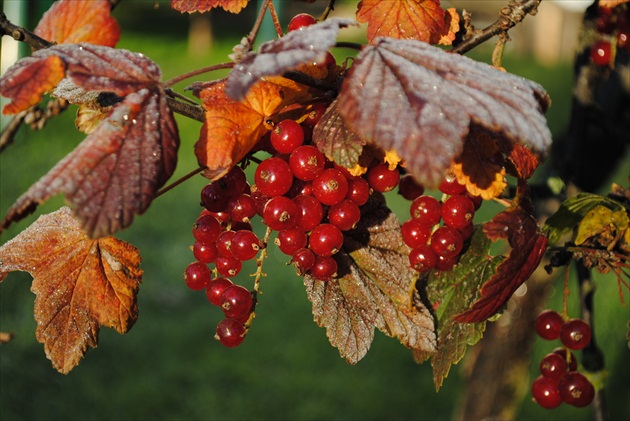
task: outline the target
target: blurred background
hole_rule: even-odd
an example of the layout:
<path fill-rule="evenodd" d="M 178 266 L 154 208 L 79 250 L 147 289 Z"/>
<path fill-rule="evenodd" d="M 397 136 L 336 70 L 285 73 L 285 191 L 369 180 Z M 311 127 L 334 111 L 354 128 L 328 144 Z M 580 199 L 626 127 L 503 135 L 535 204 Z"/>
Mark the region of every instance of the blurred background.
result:
<path fill-rule="evenodd" d="M 132 330 L 123 336 L 108 328 L 101 329 L 99 347 L 89 351 L 79 366 L 66 376 L 56 372 L 44 355 L 43 346 L 36 341 L 30 277 L 27 273 L 11 273 L 0 286 L 0 331 L 14 333 L 12 342 L 0 345 L 0 420 L 39 419 L 292 419 L 415 419 L 448 420 L 456 418 L 469 371 L 466 358 L 453 368 L 438 394 L 434 388 L 430 363 L 415 365 L 410 351 L 378 331 L 369 354 L 355 366 L 349 366 L 329 344 L 324 330 L 315 325 L 302 281 L 286 263 L 288 259 L 271 247 L 256 318 L 244 343 L 236 349 L 226 349 L 213 339 L 214 331 L 223 314 L 206 300 L 204 293 L 187 290 L 181 275 L 192 258 L 192 225 L 200 211 L 199 194 L 206 181 L 198 175 L 155 201 L 149 210 L 118 236 L 141 249 L 144 276 L 138 297 L 140 316 Z M 169 2 L 122 0 L 113 13 L 121 25 L 122 35 L 118 47 L 141 52 L 161 65 L 164 80 L 194 69 L 226 61 L 231 50 L 252 28 L 259 2 L 252 0 L 244 12 L 237 16 L 218 10 L 202 15 L 184 15 L 170 9 Z M 590 1 L 543 2 L 538 14 L 511 31 L 503 65 L 509 71 L 537 81 L 546 88 L 554 102 L 547 116 L 553 133 L 559 137 L 569 122 L 573 78 L 572 63 L 582 13 Z M 0 153 L 0 210 L 3 215 L 15 200 L 85 137 L 74 128 L 74 109 L 70 109 L 37 132 L 23 126 L 12 145 Z M 629 309 L 620 303 L 617 280 L 610 276 L 598 276 L 595 308 L 597 337 L 610 372 L 606 382 L 610 419 L 624 419 L 630 416 L 630 354 L 626 337 Z M 591 409 L 577 409 L 565 405 L 550 411 L 536 406 L 528 391 L 513 413 L 516 419 L 590 420 Z M 2 8 L 11 21 L 33 29 L 51 1 L 4 0 Z M 199 123 L 177 116 L 182 140 L 175 180 L 197 166 L 192 149 L 199 135 Z M 475 27 L 482 28 L 493 21 L 506 1 L 455 1 L 442 4 L 471 10 Z M 305 11 L 319 16 L 328 2 L 276 1 L 284 27 L 295 13 Z M 528 373 L 517 381 L 526 390 L 538 373 L 538 363 L 544 355 L 560 344 L 534 340 Z M 19 233 L 40 215 L 56 210 L 64 201 L 59 196 L 39 207 L 36 214 L 11 227 L 2 236 L 2 244 Z M 548 308 L 562 309 L 562 279 L 558 279 L 547 286 Z M 408 204 L 393 192 L 387 202 L 402 219 L 407 219 Z M 356 10 L 356 2 L 338 1 L 333 16 L 352 16 Z M 469 54 L 482 61 L 491 62 L 492 40 Z M 3 36 L 2 62 L 10 61 L 15 41 Z M 246 267 L 235 281 L 251 289 L 253 266 Z M 483 221 L 497 212 L 498 208 L 486 203 L 476 217 Z M 610 180 L 627 186 L 628 169 L 620 168 Z M 220 78 L 221 72 L 183 82 L 174 89 L 180 92 L 192 81 Z M 347 31 L 340 38 L 361 41 L 362 31 Z M 569 298 L 571 314 L 578 316 L 576 290 Z M 509 367 L 500 366 L 488 377 L 509 375 Z M 273 28 L 266 26 L 261 39 L 274 38 Z M 349 51 L 334 50 L 339 63 Z M 265 232 L 258 222 L 255 232 Z"/>

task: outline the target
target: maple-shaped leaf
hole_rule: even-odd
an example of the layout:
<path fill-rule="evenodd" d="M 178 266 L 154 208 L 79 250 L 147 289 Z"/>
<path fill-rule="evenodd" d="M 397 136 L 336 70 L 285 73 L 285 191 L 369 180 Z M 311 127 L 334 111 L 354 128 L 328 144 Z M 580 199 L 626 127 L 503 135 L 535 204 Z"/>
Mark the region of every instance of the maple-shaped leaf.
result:
<path fill-rule="evenodd" d="M 375 327 L 391 337 L 395 337 L 408 348 L 429 353 L 434 352 L 436 347 L 433 317 L 421 301 L 415 288 L 416 273 L 408 266 L 407 250 L 400 233 L 400 224 L 396 216 L 384 205 L 374 202 L 364 207 L 359 227 L 346 235 L 343 249 L 335 255 L 339 267 L 338 271 L 339 277 L 327 282 L 320 281 L 308 275 L 304 279 L 308 298 L 312 302 L 314 319 L 319 326 L 325 327 L 330 342 L 350 364 L 354 364 L 364 357 L 372 343 Z"/>
<path fill-rule="evenodd" d="M 489 318 L 499 311 L 512 295 L 531 275 L 538 266 L 546 250 L 548 239 L 540 230 L 536 219 L 533 214 L 533 209 L 529 194 L 529 188 L 524 180 L 519 180 L 517 195 L 511 207 L 504 211 L 499 213 L 483 226 L 484 234 L 494 241 L 501 239 L 507 239 L 511 249 L 506 259 L 499 265 L 491 278 L 484 283 L 480 290 L 481 296 L 470 308 L 458 314 L 455 318 L 458 322 L 475 323 L 483 321 Z"/>
<path fill-rule="evenodd" d="M 356 166 L 359 162 L 365 143 L 359 136 L 348 128 L 339 114 L 337 110 L 337 102 L 333 101 L 314 128 L 312 136 L 313 144 L 330 160 L 346 168 L 351 168 Z"/>
<path fill-rule="evenodd" d="M 234 13 L 239 13 L 247 4 L 249 0 L 171 0 L 171 7 L 176 10 L 182 13 L 186 12 L 189 13 L 199 12 L 201 13 L 209 11 L 214 8 L 220 7 L 229 12 Z"/>
<path fill-rule="evenodd" d="M 403 39 L 413 39 L 434 44 L 440 43 L 448 45 L 453 41 L 459 26 L 459 16 L 453 12 L 448 12 L 441 8 L 439 0 L 393 0 L 389 1 L 373 0 L 361 0 L 356 15 L 359 22 L 368 23 L 367 32 L 368 41 L 372 43 L 378 37 L 387 37 Z M 453 19 L 457 25 L 452 28 Z"/>
<path fill-rule="evenodd" d="M 34 52 L 31 56 L 23 58 L 10 67 L 0 79 L 0 94 L 13 100 L 3 108 L 3 114 L 13 114 L 24 110 L 41 100 L 41 95 L 61 80 L 58 74 L 61 69 L 65 69 L 65 75 L 71 79 L 73 83 L 87 91 L 107 91 L 122 97 L 132 92 L 159 84 L 161 72 L 157 64 L 143 55 L 126 50 L 84 43 L 58 45 Z"/>
<path fill-rule="evenodd" d="M 228 96 L 225 90 L 225 81 L 203 85 L 194 92 L 202 100 L 206 113 L 199 140 L 195 143 L 195 152 L 200 166 L 205 167 L 204 176 L 210 179 L 217 179 L 223 176 L 247 154 L 263 135 L 272 128 L 267 122 L 273 115 L 284 107 L 301 99 L 305 99 L 309 97 L 307 89 L 287 79 L 279 77 L 270 77 L 258 82 L 248 93 L 242 101 L 237 101 Z"/>
<path fill-rule="evenodd" d="M 364 48 L 350 69 L 338 98 L 338 110 L 347 125 L 364 140 L 375 144 L 386 150 L 396 150 L 416 179 L 428 188 L 437 186 L 454 159 L 461 154 L 472 123 L 494 133 L 507 143 L 521 143 L 538 155 L 544 156 L 551 143 L 551 135 L 543 114 L 549 104 L 549 99 L 543 88 L 538 84 L 460 55 L 449 53 L 421 41 L 378 38 L 374 44 Z"/>
<path fill-rule="evenodd" d="M 298 31 L 292 31 L 281 38 L 263 43 L 260 47 L 258 53 L 250 52 L 244 56 L 240 62 L 233 68 L 228 77 L 226 90 L 229 96 L 238 100 L 242 99 L 253 85 L 264 76 L 281 75 L 286 71 L 295 69 L 302 64 L 320 63 L 325 60 L 327 51 L 334 46 L 340 28 L 356 24 L 354 20 L 337 18 L 332 18 L 322 22 L 305 27 Z"/>
<path fill-rule="evenodd" d="M 65 374 L 73 369 L 90 347 L 97 347 L 100 326 L 110 327 L 123 334 L 131 328 L 137 319 L 138 311 L 136 298 L 142 274 L 139 251 L 129 244 L 112 237 L 91 240 L 81 229 L 79 221 L 75 219 L 68 208 L 64 207 L 53 213 L 41 216 L 28 228 L 0 247 L 0 282 L 12 271 L 27 271 L 33 276 L 32 290 L 36 295 L 34 314 L 37 324 L 36 337 L 44 346 L 47 357 L 51 360 L 54 368 Z"/>
<path fill-rule="evenodd" d="M 433 271 L 428 279 L 426 290 L 428 300 L 433 304 L 435 316 L 437 320 L 438 348 L 436 353 L 432 355 L 415 351 L 414 358 L 421 363 L 430 356 L 433 369 L 435 386 L 438 391 L 444 380 L 448 375 L 451 365 L 459 362 L 465 354 L 467 347 L 475 344 L 480 340 L 485 329 L 485 321 L 478 323 L 460 323 L 453 317 L 469 308 L 472 303 L 478 298 L 480 286 L 489 280 L 493 275 L 498 264 L 503 260 L 502 256 L 492 257 L 488 255 L 492 241 L 484 235 L 481 229 L 476 228 L 469 245 L 457 264 L 452 270 L 444 272 Z"/>
<path fill-rule="evenodd" d="M 130 225 L 136 214 L 141 214 L 147 209 L 157 192 L 174 172 L 179 144 L 179 137 L 174 117 L 166 102 L 166 95 L 161 89 L 143 89 L 126 96 L 122 102 L 114 107 L 106 119 L 69 154 L 23 194 L 9 210 L 0 228 L 4 229 L 11 223 L 24 217 L 53 195 L 64 193 L 71 204 L 76 215 L 81 219 L 83 227 L 92 238 L 109 235 Z"/>
<path fill-rule="evenodd" d="M 111 15 L 111 3 L 107 0 L 57 0 L 43 16 L 34 31 L 35 34 L 49 41 L 57 44 L 72 43 L 87 43 L 103 45 L 111 47 L 115 46 L 120 37 L 120 28 L 117 22 Z"/>

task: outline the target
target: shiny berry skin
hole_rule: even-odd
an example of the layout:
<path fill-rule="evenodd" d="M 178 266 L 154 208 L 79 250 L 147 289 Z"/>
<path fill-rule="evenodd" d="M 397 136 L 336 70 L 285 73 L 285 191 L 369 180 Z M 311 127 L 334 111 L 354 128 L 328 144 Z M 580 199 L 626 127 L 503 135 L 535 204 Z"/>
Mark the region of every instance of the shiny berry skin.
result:
<path fill-rule="evenodd" d="M 335 276 L 337 272 L 338 266 L 335 260 L 330 256 L 322 256 L 316 255 L 315 260 L 313 265 L 308 272 L 312 276 L 316 279 L 322 281 L 330 281 Z"/>
<path fill-rule="evenodd" d="M 306 232 L 310 231 L 322 222 L 324 213 L 321 202 L 314 197 L 309 195 L 299 195 L 293 198 L 293 200 L 299 208 L 302 216 L 300 217 L 296 227 Z"/>
<path fill-rule="evenodd" d="M 228 318 L 221 320 L 217 326 L 215 338 L 219 340 L 221 344 L 229 348 L 233 348 L 239 346 L 243 342 L 246 331 L 244 324 L 240 321 L 233 318 Z"/>
<path fill-rule="evenodd" d="M 315 147 L 311 145 L 303 145 L 296 148 L 291 154 L 289 158 L 289 166 L 295 178 L 305 181 L 310 181 L 314 179 L 324 171 L 326 160 L 324 154 Z"/>
<path fill-rule="evenodd" d="M 367 171 L 366 178 L 371 188 L 375 191 L 383 193 L 393 190 L 398 185 L 400 178 L 400 174 L 397 169 L 391 170 L 389 168 L 389 164 L 383 162 L 372 167 Z"/>
<path fill-rule="evenodd" d="M 370 188 L 369 183 L 365 179 L 361 177 L 356 177 L 348 180 L 348 191 L 346 195 L 346 198 L 353 201 L 359 206 L 364 205 L 368 200 L 370 196 Z"/>
<path fill-rule="evenodd" d="M 241 285 L 232 285 L 223 292 L 221 299 L 222 300 L 221 305 L 223 311 L 226 317 L 236 318 L 237 319 L 249 314 L 253 304 L 253 299 L 249 290 Z"/>
<path fill-rule="evenodd" d="M 309 239 L 309 247 L 316 255 L 323 256 L 331 256 L 339 251 L 343 245 L 344 238 L 343 234 L 339 228 L 331 224 L 320 224 L 312 230 Z"/>
<path fill-rule="evenodd" d="M 425 245 L 421 245 L 414 248 L 410 251 L 409 258 L 409 262 L 411 267 L 420 273 L 425 273 L 429 271 L 434 268 L 437 262 L 438 257 L 434 251 L 429 246 Z"/>
<path fill-rule="evenodd" d="M 264 159 L 256 168 L 254 177 L 256 186 L 262 194 L 270 197 L 283 195 L 289 191 L 293 183 L 293 174 L 287 162 L 281 158 L 275 157 Z"/>
<path fill-rule="evenodd" d="M 258 237 L 251 230 L 239 230 L 234 233 L 231 242 L 231 249 L 233 256 L 242 261 L 246 261 L 254 258 L 257 254 L 261 246 L 261 243 Z"/>
<path fill-rule="evenodd" d="M 193 290 L 201 290 L 205 288 L 210 281 L 211 277 L 211 271 L 208 266 L 204 263 L 200 262 L 193 262 L 187 266 L 183 277 L 188 287 Z"/>
<path fill-rule="evenodd" d="M 463 247 L 463 238 L 457 229 L 447 226 L 442 226 L 432 233 L 430 243 L 433 250 L 437 255 L 447 257 L 459 255 Z"/>
<path fill-rule="evenodd" d="M 532 395 L 535 401 L 542 407 L 548 409 L 552 409 L 558 407 L 563 401 L 563 400 L 558 389 L 558 379 L 548 378 L 541 375 L 533 381 L 531 389 Z"/>
<path fill-rule="evenodd" d="M 596 65 L 601 67 L 605 67 L 609 66 L 611 61 L 612 53 L 611 43 L 607 41 L 601 40 L 596 42 L 591 46 L 590 53 L 590 58 Z"/>
<path fill-rule="evenodd" d="M 352 229 L 359 221 L 361 217 L 361 212 L 359 206 L 354 202 L 348 199 L 345 199 L 340 202 L 330 207 L 328 213 L 328 219 L 330 223 L 338 227 L 340 230 L 345 231 Z"/>
<path fill-rule="evenodd" d="M 270 140 L 272 145 L 277 152 L 281 154 L 290 154 L 298 147 L 302 145 L 304 141 L 304 131 L 301 125 L 293 120 L 287 119 L 279 122 L 274 128 L 270 135 Z"/>
<path fill-rule="evenodd" d="M 462 195 L 455 195 L 448 198 L 441 206 L 442 219 L 446 225 L 450 226 L 457 229 L 462 229 L 472 224 L 475 211 L 475 206 L 472 200 L 466 196 Z"/>
<path fill-rule="evenodd" d="M 320 120 L 323 115 L 328 107 L 328 104 L 320 102 L 319 103 L 313 104 L 306 119 L 302 123 L 307 127 L 313 128 Z"/>
<path fill-rule="evenodd" d="M 265 206 L 263 214 L 264 223 L 273 230 L 279 231 L 295 227 L 298 223 L 301 216 L 301 210 L 293 200 L 283 196 L 276 196 L 269 200 Z"/>
<path fill-rule="evenodd" d="M 315 263 L 316 258 L 314 253 L 310 249 L 306 248 L 302 248 L 294 252 L 292 256 L 291 262 L 296 268 L 301 275 L 305 273 L 312 268 Z"/>
<path fill-rule="evenodd" d="M 243 170 L 237 166 L 233 166 L 230 170 L 225 176 L 217 180 L 216 182 L 224 192 L 225 195 L 229 197 L 233 197 L 245 192 L 248 187 L 247 182 L 246 176 Z"/>
<path fill-rule="evenodd" d="M 219 277 L 211 280 L 208 284 L 206 288 L 206 295 L 208 299 L 212 304 L 217 306 L 221 306 L 222 302 L 222 297 L 223 293 L 226 289 L 234 284 L 230 279 L 223 277 Z"/>
<path fill-rule="evenodd" d="M 400 179 L 398 189 L 399 187 L 399 193 L 406 199 L 411 201 L 418 197 L 422 195 L 425 191 L 424 186 L 417 182 L 414 177 L 410 174 L 404 174 Z"/>
<path fill-rule="evenodd" d="M 305 231 L 298 228 L 290 228 L 279 232 L 274 242 L 284 254 L 288 255 L 292 255 L 298 250 L 306 247 L 308 239 Z"/>
<path fill-rule="evenodd" d="M 193 235 L 196 240 L 205 243 L 213 243 L 217 239 L 220 234 L 222 230 L 220 222 L 212 215 L 206 214 L 199 217 L 193 226 Z"/>
<path fill-rule="evenodd" d="M 247 222 L 256 215 L 257 208 L 255 200 L 248 194 L 242 193 L 231 198 L 228 203 L 226 209 L 233 221 Z"/>
<path fill-rule="evenodd" d="M 445 256 L 440 255 L 435 265 L 435 270 L 444 272 L 452 270 L 454 266 L 458 263 L 459 259 L 459 255 Z"/>
<path fill-rule="evenodd" d="M 553 352 L 546 355 L 541 361 L 539 365 L 539 369 L 541 374 L 546 377 L 551 378 L 560 379 L 568 370 L 567 364 L 564 358 L 560 355 Z"/>
<path fill-rule="evenodd" d="M 433 197 L 428 195 L 424 195 L 414 199 L 410 206 L 410 214 L 412 218 L 418 220 L 425 225 L 432 226 L 440 222 L 441 218 L 441 205 L 439 201 Z"/>
<path fill-rule="evenodd" d="M 215 262 L 217 271 L 221 276 L 226 277 L 233 277 L 237 275 L 242 270 L 242 265 L 241 261 L 234 257 L 224 256 L 218 256 Z"/>
<path fill-rule="evenodd" d="M 205 243 L 198 241 L 196 241 L 193 246 L 193 254 L 196 260 L 203 263 L 211 263 L 215 261 L 219 254 L 217 249 L 215 243 Z"/>
<path fill-rule="evenodd" d="M 301 13 L 294 16 L 291 20 L 288 26 L 288 31 L 293 31 L 298 30 L 303 28 L 317 23 L 316 18 L 309 14 L 305 13 Z"/>
<path fill-rule="evenodd" d="M 221 233 L 221 234 L 215 243 L 219 256 L 234 257 L 231 249 L 231 245 L 232 241 L 235 231 L 227 230 Z"/>
<path fill-rule="evenodd" d="M 591 383 L 585 376 L 578 372 L 573 371 L 567 373 L 560 379 L 558 387 L 560 396 L 564 402 L 576 407 L 584 407 L 590 404 L 593 400 L 595 393 L 594 387 Z"/>
<path fill-rule="evenodd" d="M 312 184 L 313 194 L 322 204 L 329 205 L 333 205 L 340 202 L 345 198 L 348 191 L 348 181 L 341 171 L 333 168 L 326 169 L 314 179 Z"/>
<path fill-rule="evenodd" d="M 203 187 L 201 193 L 201 204 L 208 210 L 212 212 L 221 212 L 225 211 L 229 198 L 219 184 L 215 181 Z"/>
<path fill-rule="evenodd" d="M 563 347 L 559 347 L 555 349 L 554 348 L 553 353 L 560 355 L 566 362 L 568 366 L 568 371 L 576 371 L 578 367 L 578 363 L 576 358 L 574 354 L 570 351 L 568 355 L 567 353 L 567 349 Z"/>
<path fill-rule="evenodd" d="M 449 195 L 456 195 L 463 194 L 466 190 L 466 186 L 459 183 L 455 175 L 449 172 L 441 182 L 438 188 L 442 193 Z"/>
<path fill-rule="evenodd" d="M 560 331 L 564 323 L 564 320 L 560 314 L 553 310 L 545 310 L 536 317 L 535 327 L 537 334 L 542 338 L 546 340 L 554 340 L 560 338 Z"/>
<path fill-rule="evenodd" d="M 590 326 L 582 319 L 571 319 L 564 323 L 560 331 L 560 338 L 563 345 L 572 350 L 580 350 L 586 347 L 590 343 L 592 334 Z"/>
<path fill-rule="evenodd" d="M 421 245 L 427 245 L 428 241 L 431 236 L 431 227 L 421 223 L 419 220 L 411 219 L 406 221 L 402 224 L 401 231 L 402 237 L 405 244 L 411 248 L 414 248 Z"/>

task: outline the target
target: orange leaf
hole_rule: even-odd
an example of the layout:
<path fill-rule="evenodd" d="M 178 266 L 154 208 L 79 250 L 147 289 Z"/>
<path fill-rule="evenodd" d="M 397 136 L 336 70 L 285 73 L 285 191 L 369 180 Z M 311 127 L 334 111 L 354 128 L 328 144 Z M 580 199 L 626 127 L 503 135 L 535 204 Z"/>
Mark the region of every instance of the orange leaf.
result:
<path fill-rule="evenodd" d="M 65 76 L 65 65 L 61 58 L 54 56 L 49 56 L 46 59 L 34 62 L 31 66 L 22 66 L 21 71 L 17 71 L 11 79 L 7 81 L 7 85 L 2 84 L 2 95 L 8 97 L 12 98 L 12 102 L 6 105 L 2 110 L 3 114 L 15 114 L 27 109 L 38 103 L 44 93 L 48 92 L 58 84 Z"/>
<path fill-rule="evenodd" d="M 451 24 L 455 24 L 454 11 L 447 13 L 440 6 L 440 0 L 394 0 L 390 1 L 372 0 L 363 0 L 359 3 L 356 16 L 359 22 L 368 23 L 367 33 L 368 39 L 371 43 L 376 37 L 382 36 L 403 39 L 414 39 L 435 44 L 439 43 L 450 44 L 452 40 L 448 41 L 451 31 Z M 459 21 L 457 17 L 456 28 L 459 28 Z M 454 40 L 454 31 L 451 36 Z"/>
<path fill-rule="evenodd" d="M 59 372 L 66 374 L 74 368 L 90 347 L 97 347 L 100 325 L 113 328 L 122 334 L 128 331 L 136 321 L 138 313 L 136 298 L 142 274 L 138 249 L 111 236 L 92 241 L 80 227 L 80 223 L 71 213 L 70 208 L 64 207 L 57 211 L 40 217 L 27 229 L 0 247 L 0 282 L 12 271 L 28 271 L 33 277 L 32 290 L 36 295 L 34 314 L 37 323 L 36 336 L 38 341 L 44 344 L 46 355 Z"/>
<path fill-rule="evenodd" d="M 171 7 L 177 11 L 190 13 L 197 12 L 203 13 L 209 11 L 214 8 L 220 7 L 229 12 L 238 13 L 246 6 L 249 0 L 171 0 Z"/>
<path fill-rule="evenodd" d="M 242 102 L 236 101 L 230 98 L 225 92 L 225 81 L 212 84 L 204 88 L 196 94 L 202 99 L 206 111 L 204 123 L 199 141 L 195 145 L 195 153 L 201 166 L 207 167 L 203 175 L 210 179 L 217 179 L 224 175 L 247 154 L 260 138 L 264 134 L 272 128 L 266 122 L 271 116 L 282 108 L 308 96 L 307 90 L 287 79 L 279 77 L 270 77 L 254 85 Z"/>
<path fill-rule="evenodd" d="M 67 43 L 78 43 L 83 42 L 114 47 L 120 38 L 120 28 L 117 22 L 111 15 L 110 1 L 104 0 L 59 0 L 44 14 L 34 32 L 39 36 L 47 40 L 58 44 Z"/>

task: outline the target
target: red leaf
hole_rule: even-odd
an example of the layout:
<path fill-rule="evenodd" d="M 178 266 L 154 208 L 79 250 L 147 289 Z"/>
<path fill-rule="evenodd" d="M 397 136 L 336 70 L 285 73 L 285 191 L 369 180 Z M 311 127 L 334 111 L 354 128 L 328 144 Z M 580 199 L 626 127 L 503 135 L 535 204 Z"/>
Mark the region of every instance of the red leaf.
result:
<path fill-rule="evenodd" d="M 238 100 L 244 98 L 250 88 L 264 76 L 280 75 L 286 71 L 294 69 L 303 64 L 321 63 L 326 57 L 326 53 L 335 43 L 339 29 L 357 23 L 348 19 L 332 18 L 320 23 L 305 27 L 298 31 L 293 31 L 278 39 L 262 44 L 259 49 L 259 53 L 250 52 L 235 66 L 228 77 L 226 90 L 229 96 Z"/>
<path fill-rule="evenodd" d="M 65 374 L 77 365 L 89 347 L 97 347 L 100 327 L 105 326 L 113 328 L 122 334 L 128 331 L 136 321 L 138 313 L 136 297 L 143 271 L 139 269 L 140 259 L 138 251 L 131 245 L 111 237 L 92 240 L 80 229 L 79 222 L 73 217 L 68 208 L 64 207 L 56 212 L 42 216 L 29 227 L 0 248 L 0 282 L 12 271 L 28 271 L 33 277 L 32 290 L 36 295 L 34 314 L 37 325 L 36 336 L 38 341 L 44 344 L 46 355 L 52 362 L 55 369 Z"/>
<path fill-rule="evenodd" d="M 117 22 L 111 15 L 111 6 L 108 0 L 59 0 L 54 3 L 49 10 L 45 13 L 34 31 L 35 34 L 47 40 L 57 44 L 72 43 L 87 43 L 103 45 L 111 47 L 115 46 L 120 37 L 120 28 Z"/>
<path fill-rule="evenodd" d="M 81 220 L 83 227 L 92 238 L 111 234 L 130 225 L 135 215 L 143 213 L 148 207 L 159 189 L 173 173 L 176 163 L 179 138 L 174 117 L 167 105 L 164 91 L 144 89 L 128 95 L 86 139 L 19 198 L 9 210 L 1 225 L 2 229 L 35 210 L 36 206 L 56 194 L 63 192 L 72 205 L 75 213 Z"/>
<path fill-rule="evenodd" d="M 509 143 L 520 143 L 532 149 L 535 154 L 544 155 L 551 144 L 551 135 L 543 115 L 549 103 L 548 96 L 539 84 L 501 71 L 493 67 L 415 40 L 399 40 L 380 38 L 374 45 L 366 47 L 358 56 L 344 82 L 338 100 L 338 110 L 347 125 L 365 141 L 372 142 L 386 150 L 395 149 L 418 181 L 428 187 L 436 187 L 453 160 L 462 152 L 465 139 L 472 123 L 498 134 Z"/>
<path fill-rule="evenodd" d="M 83 44 L 64 44 L 37 51 L 31 56 L 20 60 L 8 69 L 0 80 L 0 94 L 15 100 L 27 96 L 41 98 L 42 93 L 50 89 L 52 80 L 42 77 L 53 73 L 51 69 L 59 69 L 58 61 L 49 57 L 58 57 L 65 66 L 66 76 L 70 77 L 75 84 L 86 90 L 107 91 L 122 97 L 132 92 L 158 84 L 161 77 L 161 71 L 155 63 L 141 54 L 121 49 L 82 43 Z M 28 108 L 22 101 L 17 103 L 13 102 L 4 107 L 3 113 L 15 113 Z M 27 102 L 32 103 L 33 99 Z"/>
<path fill-rule="evenodd" d="M 177 11 L 190 13 L 197 12 L 203 13 L 209 11 L 214 8 L 220 7 L 227 11 L 234 13 L 239 13 L 247 4 L 249 0 L 171 0 L 171 7 Z"/>
<path fill-rule="evenodd" d="M 359 159 L 363 151 L 364 142 L 353 132 L 347 128 L 337 110 L 336 100 L 327 109 L 314 129 L 312 137 L 314 145 L 324 153 L 328 159 L 346 168 L 351 168 L 359 164 Z"/>
<path fill-rule="evenodd" d="M 491 239 L 495 241 L 503 238 L 507 239 L 512 249 L 506 259 L 498 266 L 495 274 L 481 287 L 481 297 L 467 310 L 459 314 L 454 318 L 459 322 L 474 323 L 484 321 L 499 311 L 516 290 L 527 280 L 538 266 L 546 249 L 548 238 L 540 232 L 529 198 L 529 190 L 524 181 L 520 181 L 517 196 L 514 200 L 515 204 L 510 208 L 498 214 L 489 222 L 484 225 L 484 233 Z"/>

